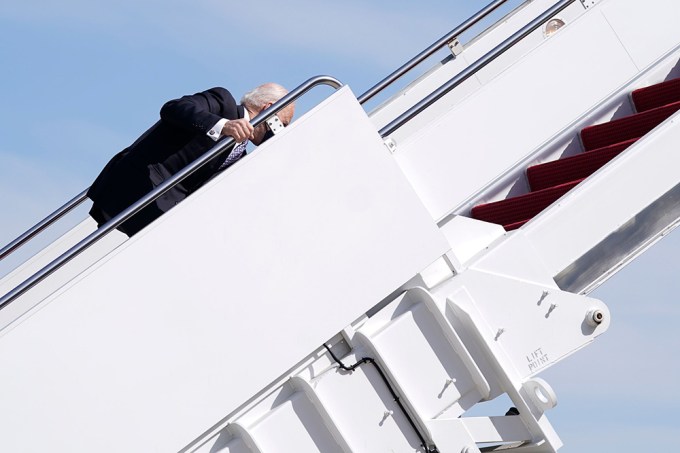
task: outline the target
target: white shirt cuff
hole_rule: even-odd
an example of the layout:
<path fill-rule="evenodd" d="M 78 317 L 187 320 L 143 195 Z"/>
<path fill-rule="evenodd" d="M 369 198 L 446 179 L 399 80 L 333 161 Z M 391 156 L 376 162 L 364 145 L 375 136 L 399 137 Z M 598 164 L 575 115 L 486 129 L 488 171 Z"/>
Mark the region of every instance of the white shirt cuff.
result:
<path fill-rule="evenodd" d="M 210 129 L 207 133 L 208 136 L 215 141 L 216 141 L 221 137 L 221 133 L 224 126 L 229 120 L 222 118 Z"/>

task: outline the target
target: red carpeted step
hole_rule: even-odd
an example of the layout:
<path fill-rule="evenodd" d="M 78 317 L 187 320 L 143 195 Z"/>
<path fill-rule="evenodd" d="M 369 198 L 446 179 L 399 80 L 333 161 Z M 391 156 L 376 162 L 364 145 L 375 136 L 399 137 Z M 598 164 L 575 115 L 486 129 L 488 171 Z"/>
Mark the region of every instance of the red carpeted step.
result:
<path fill-rule="evenodd" d="M 561 159 L 529 167 L 526 172 L 531 190 L 535 191 L 577 180 L 586 178 L 619 154 L 640 138 L 635 138 L 624 142 Z"/>
<path fill-rule="evenodd" d="M 527 221 L 535 216 L 582 181 L 578 180 L 534 192 L 511 198 L 474 207 L 471 212 L 473 218 L 510 227 L 513 224 Z"/>
<path fill-rule="evenodd" d="M 668 105 L 608 122 L 584 128 L 581 132 L 581 136 L 584 147 L 586 151 L 593 150 L 625 141 L 634 138 L 643 136 L 680 109 L 680 101 Z"/>
<path fill-rule="evenodd" d="M 680 101 L 680 78 L 678 78 L 633 91 L 632 96 L 633 101 L 636 107 L 637 112 L 642 112 Z"/>
<path fill-rule="evenodd" d="M 509 224 L 503 225 L 504 229 L 508 231 L 514 230 L 519 228 L 525 224 L 532 219 L 527 219 L 520 221 Z"/>

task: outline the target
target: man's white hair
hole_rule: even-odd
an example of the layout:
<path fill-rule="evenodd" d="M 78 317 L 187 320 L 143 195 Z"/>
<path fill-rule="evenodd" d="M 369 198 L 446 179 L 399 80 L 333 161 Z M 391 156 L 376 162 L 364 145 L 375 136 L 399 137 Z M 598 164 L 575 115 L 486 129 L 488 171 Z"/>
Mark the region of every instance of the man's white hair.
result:
<path fill-rule="evenodd" d="M 244 94 L 241 100 L 241 104 L 252 108 L 259 109 L 269 103 L 275 103 L 289 92 L 284 87 L 275 83 L 267 83 L 257 87 L 250 91 Z"/>

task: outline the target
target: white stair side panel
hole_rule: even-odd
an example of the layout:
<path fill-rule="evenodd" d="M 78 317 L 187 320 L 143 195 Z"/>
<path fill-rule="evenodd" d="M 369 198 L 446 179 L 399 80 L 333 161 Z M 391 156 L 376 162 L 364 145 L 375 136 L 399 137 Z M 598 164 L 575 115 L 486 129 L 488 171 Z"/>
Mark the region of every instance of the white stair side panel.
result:
<path fill-rule="evenodd" d="M 450 343 L 442 329 L 441 325 L 427 306 L 421 302 L 413 303 L 407 295 L 403 303 L 412 303 L 408 309 L 391 318 L 386 324 L 379 318 L 368 321 L 357 333 L 358 340 L 376 354 L 376 358 L 395 384 L 408 403 L 417 413 L 423 422 L 436 417 L 445 411 L 457 417 L 484 398 L 468 370 L 469 364 L 464 361 Z M 488 396 L 488 386 L 483 390 Z"/>
<path fill-rule="evenodd" d="M 545 36 L 545 25 L 538 28 L 486 66 L 476 74 L 476 78 L 484 85 L 503 71 L 514 64 L 546 40 L 554 38 L 556 34 L 564 31 L 582 15 L 588 13 L 579 1 L 575 1 L 555 16 L 565 22 L 564 26 L 551 36 Z M 496 23 L 491 29 L 480 38 L 481 42 L 490 41 L 496 42 L 494 46 L 479 46 L 476 41 L 470 46 L 465 48 L 464 54 L 468 60 L 475 61 L 482 57 L 513 34 L 555 5 L 556 0 L 533 0 L 529 2 L 525 2 L 523 7 L 515 14 L 511 15 L 505 21 Z"/>
<path fill-rule="evenodd" d="M 313 379 L 310 384 L 317 398 L 332 417 L 353 453 L 370 453 L 378 451 L 386 451 L 405 452 L 422 451 L 417 435 L 395 401 L 373 365 L 365 363 L 352 372 L 333 369 Z M 352 354 L 342 359 L 344 365 L 351 365 L 363 357 Z"/>
<path fill-rule="evenodd" d="M 448 245 L 349 89 L 345 87 L 131 239 L 49 299 L 39 310 L 0 339 L 0 396 L 4 409 L 0 414 L 0 451 L 26 450 L 26 437 L 34 437 L 30 451 L 78 451 L 75 445 L 97 445 L 100 452 L 128 451 L 132 443 L 141 451 L 179 451 L 289 369 L 447 251 Z M 111 425 L 123 436 L 110 436 Z M 36 426 L 41 426 L 41 436 L 32 436 Z"/>
<path fill-rule="evenodd" d="M 421 77 L 410 84 L 404 89 L 371 112 L 371 118 L 378 130 L 427 96 L 466 68 L 553 5 L 555 0 L 533 0 L 523 4 L 512 14 L 487 29 L 470 42 L 464 44 L 463 52 L 453 58 L 445 59 Z M 402 141 L 441 114 L 449 110 L 462 99 L 473 93 L 517 61 L 522 56 L 541 43 L 545 39 L 543 29 L 538 29 L 496 60 L 481 70 L 475 75 L 438 101 L 429 109 L 427 114 L 420 115 L 398 130 L 393 136 L 397 142 Z M 560 17 L 569 23 L 577 16 L 585 12 L 581 4 L 574 3 L 561 13 Z"/>
<path fill-rule="evenodd" d="M 641 69 L 652 63 L 657 57 L 678 44 L 678 17 L 680 17 L 680 3 L 674 0 L 658 0 L 641 3 L 635 0 L 609 0 L 600 6 L 601 12 L 611 26 L 616 32 L 618 37 L 626 48 L 637 67 Z"/>
<path fill-rule="evenodd" d="M 106 254 L 125 241 L 128 237 L 115 229 L 77 257 L 72 260 L 55 273 L 51 275 L 18 299 L 0 310 L 0 332 L 51 294 Z M 0 295 L 4 295 L 10 291 L 64 253 L 97 229 L 96 221 L 88 217 L 3 278 L 0 282 Z"/>
<path fill-rule="evenodd" d="M 542 260 L 552 275 L 556 275 L 606 238 L 622 227 L 644 209 L 676 186 L 680 180 L 675 164 L 678 160 L 678 144 L 680 140 L 680 113 L 676 114 L 663 123 L 562 198 L 549 209 L 540 214 L 522 229 L 523 234 L 540 254 Z M 634 230 L 636 225 L 627 225 Z M 583 228 L 585 221 L 589 227 Z M 667 219 L 672 223 L 675 219 Z"/>
<path fill-rule="evenodd" d="M 481 221 L 463 216 L 455 216 L 440 228 L 447 238 L 451 246 L 451 252 L 450 252 L 459 268 L 466 266 L 473 258 L 487 249 L 496 241 L 503 237 L 507 234 L 502 226 Z"/>
<path fill-rule="evenodd" d="M 324 424 L 321 416 L 312 403 L 303 392 L 296 392 L 287 400 L 275 408 L 256 424 L 249 428 L 250 433 L 263 453 L 351 453 L 340 446 Z"/>
<path fill-rule="evenodd" d="M 602 15 L 596 12 L 584 15 L 552 37 L 441 118 L 397 145 L 396 158 L 434 218 L 441 219 L 554 135 L 638 72 L 625 49 Z"/>

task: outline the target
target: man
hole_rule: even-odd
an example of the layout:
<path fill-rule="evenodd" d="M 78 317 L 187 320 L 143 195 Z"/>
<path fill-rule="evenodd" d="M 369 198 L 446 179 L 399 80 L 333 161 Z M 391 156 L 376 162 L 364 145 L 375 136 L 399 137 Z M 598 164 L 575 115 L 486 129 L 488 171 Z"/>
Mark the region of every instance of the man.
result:
<path fill-rule="evenodd" d="M 265 123 L 253 128 L 249 121 L 288 93 L 285 88 L 273 83 L 266 83 L 245 94 L 238 106 L 228 90 L 218 87 L 167 102 L 160 110 L 160 120 L 130 146 L 112 158 L 91 186 L 87 195 L 95 203 L 89 213 L 100 226 L 121 212 L 209 150 L 221 137 L 233 137 L 238 145 L 232 147 L 211 161 L 119 226 L 119 230 L 130 236 L 136 233 L 197 189 L 217 173 L 223 170 L 245 155 L 245 145 L 248 139 L 258 146 L 272 135 Z M 277 113 L 283 124 L 288 126 L 294 113 L 293 104 Z"/>

